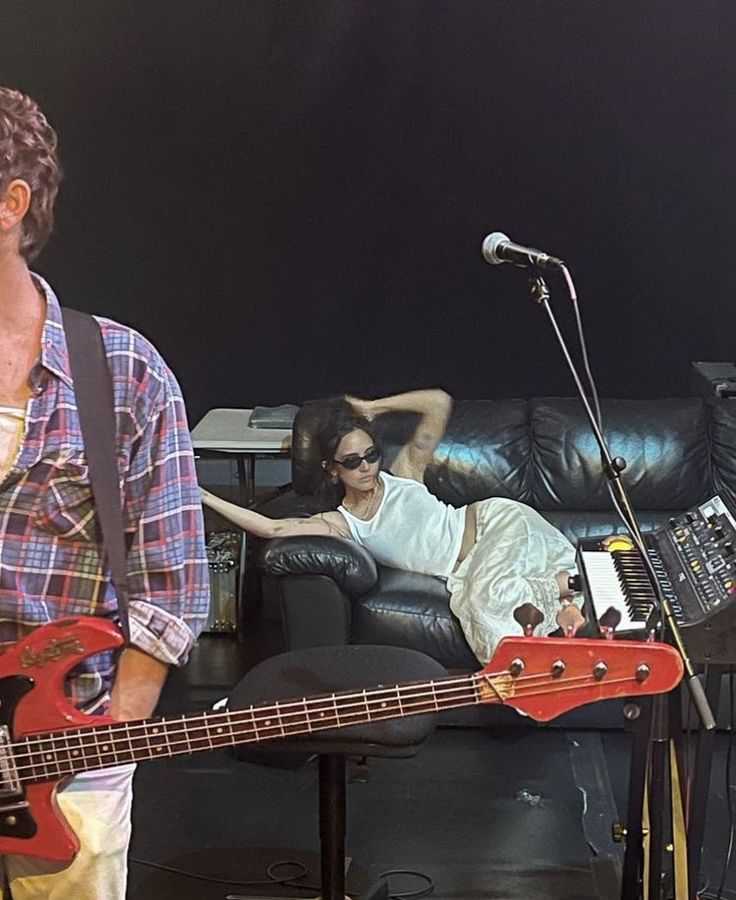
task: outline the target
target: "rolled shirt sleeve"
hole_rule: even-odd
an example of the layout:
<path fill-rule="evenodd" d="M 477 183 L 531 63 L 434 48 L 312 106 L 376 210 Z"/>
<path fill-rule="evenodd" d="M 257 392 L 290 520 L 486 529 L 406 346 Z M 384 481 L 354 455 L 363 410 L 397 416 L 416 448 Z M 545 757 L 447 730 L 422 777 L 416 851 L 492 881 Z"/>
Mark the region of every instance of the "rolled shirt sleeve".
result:
<path fill-rule="evenodd" d="M 172 373 L 157 354 L 148 376 L 159 383 L 155 402 L 149 405 L 131 444 L 129 468 L 124 483 L 124 503 L 128 549 L 129 613 L 132 645 L 169 664 L 181 665 L 186 662 L 192 645 L 204 626 L 209 608 L 209 575 L 204 537 L 202 509 L 190 436 L 180 389 Z"/>

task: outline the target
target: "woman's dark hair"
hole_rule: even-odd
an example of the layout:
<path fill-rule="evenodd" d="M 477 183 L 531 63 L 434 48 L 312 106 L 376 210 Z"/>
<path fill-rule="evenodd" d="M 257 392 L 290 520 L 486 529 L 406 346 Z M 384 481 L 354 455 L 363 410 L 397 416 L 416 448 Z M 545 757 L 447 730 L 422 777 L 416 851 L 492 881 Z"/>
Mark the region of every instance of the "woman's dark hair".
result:
<path fill-rule="evenodd" d="M 323 413 L 324 418 L 315 436 L 321 462 L 329 464 L 333 462 L 340 442 L 346 435 L 356 430 L 363 430 L 372 440 L 378 446 L 372 426 L 368 419 L 356 414 L 352 406 L 341 397 L 326 404 Z M 344 494 L 344 489 L 341 483 L 335 484 L 332 480 L 330 473 L 321 466 L 321 481 L 319 487 L 319 494 L 333 505 L 340 503 Z"/>

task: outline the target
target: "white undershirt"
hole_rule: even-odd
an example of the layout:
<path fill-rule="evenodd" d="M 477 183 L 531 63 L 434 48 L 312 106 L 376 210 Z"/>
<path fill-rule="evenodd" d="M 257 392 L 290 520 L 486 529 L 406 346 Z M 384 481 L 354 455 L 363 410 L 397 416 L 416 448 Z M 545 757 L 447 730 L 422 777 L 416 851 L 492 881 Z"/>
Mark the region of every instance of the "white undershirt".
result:
<path fill-rule="evenodd" d="M 4 480 L 17 458 L 22 445 L 25 428 L 25 409 L 20 408 L 0 406 L 0 483 Z"/>

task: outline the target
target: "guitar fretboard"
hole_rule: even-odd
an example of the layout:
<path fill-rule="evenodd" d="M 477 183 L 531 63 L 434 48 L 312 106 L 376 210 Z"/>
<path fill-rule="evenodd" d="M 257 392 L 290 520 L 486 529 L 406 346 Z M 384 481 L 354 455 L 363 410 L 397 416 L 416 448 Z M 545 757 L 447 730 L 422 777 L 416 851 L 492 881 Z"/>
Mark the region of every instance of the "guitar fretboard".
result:
<path fill-rule="evenodd" d="M 481 697 L 481 685 L 487 683 L 488 675 L 474 674 L 419 683 L 373 688 L 280 702 L 224 712 L 187 714 L 179 717 L 159 717 L 146 720 L 101 725 L 28 736 L 9 745 L 20 782 L 56 780 L 77 772 L 249 743 L 253 743 L 404 716 L 435 712 L 488 701 L 488 696 Z"/>

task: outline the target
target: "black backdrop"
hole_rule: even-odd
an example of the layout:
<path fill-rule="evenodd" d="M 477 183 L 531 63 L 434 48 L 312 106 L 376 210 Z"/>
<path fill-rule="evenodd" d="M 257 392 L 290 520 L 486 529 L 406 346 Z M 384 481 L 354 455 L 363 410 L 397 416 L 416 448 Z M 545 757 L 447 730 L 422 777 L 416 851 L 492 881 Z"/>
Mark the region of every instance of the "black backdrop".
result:
<path fill-rule="evenodd" d="M 59 132 L 67 177 L 59 201 L 56 235 L 37 264 L 67 303 L 129 322 L 155 341 L 181 379 L 193 422 L 209 407 L 297 401 L 345 390 L 368 394 L 438 383 L 460 397 L 493 397 L 572 393 L 571 385 L 543 312 L 529 301 L 524 270 L 489 266 L 479 256 L 480 239 L 494 229 L 568 260 L 581 295 L 593 363 L 604 396 L 643 397 L 684 393 L 693 359 L 730 360 L 736 358 L 732 259 L 736 230 L 736 5 L 731 1 L 448 0 L 441 2 L 350 0 L 73 0 L 1 0 L 0 82 L 23 88 L 39 100 Z M 562 281 L 551 278 L 556 305 L 567 322 Z"/>

